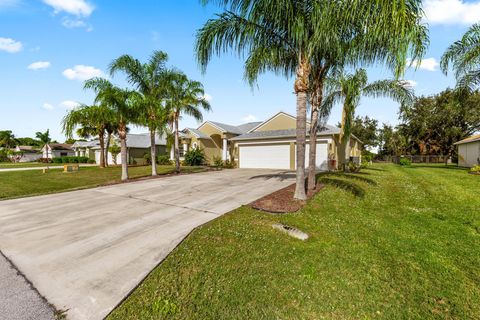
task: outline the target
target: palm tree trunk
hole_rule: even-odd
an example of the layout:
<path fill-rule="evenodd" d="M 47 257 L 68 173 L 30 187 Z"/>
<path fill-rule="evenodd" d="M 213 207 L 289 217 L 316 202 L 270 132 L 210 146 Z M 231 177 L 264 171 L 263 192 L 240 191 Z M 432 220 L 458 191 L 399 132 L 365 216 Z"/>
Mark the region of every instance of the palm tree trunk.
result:
<path fill-rule="evenodd" d="M 307 59 L 302 59 L 296 71 L 296 78 L 294 86 L 294 90 L 296 94 L 296 115 L 297 113 L 296 122 L 296 185 L 294 199 L 302 200 L 306 200 L 305 179 L 305 154 L 306 132 L 306 120 L 307 98 L 307 94 L 309 87 L 309 80 L 310 66 Z"/>
<path fill-rule="evenodd" d="M 152 176 L 157 176 L 157 172 L 156 159 L 157 158 L 156 151 L 156 130 L 151 128 L 150 133 L 151 152 L 151 156 Z"/>
<path fill-rule="evenodd" d="M 128 180 L 128 159 L 126 139 L 126 126 L 122 124 L 119 131 L 119 135 L 121 142 L 121 151 L 122 171 L 121 180 L 124 181 Z"/>
<path fill-rule="evenodd" d="M 346 146 L 344 134 L 345 132 L 346 112 L 346 106 L 343 106 L 342 113 L 341 126 L 339 138 L 340 146 L 338 154 L 339 157 L 338 162 L 340 166 L 340 167 L 344 172 L 346 169 L 346 157 L 347 155 L 346 150 L 347 146 Z"/>
<path fill-rule="evenodd" d="M 180 163 L 179 144 L 179 139 L 178 120 L 178 116 L 175 116 L 175 129 L 174 144 L 175 162 L 176 172 L 179 173 L 180 171 Z"/>
<path fill-rule="evenodd" d="M 105 146 L 104 135 L 104 131 L 103 129 L 99 131 L 98 136 L 99 134 L 100 152 L 100 162 L 99 167 L 101 168 L 105 168 Z"/>
<path fill-rule="evenodd" d="M 105 152 L 105 166 L 107 167 L 109 166 L 108 159 L 109 150 L 110 146 L 110 142 L 112 133 L 109 131 L 107 131 L 107 138 Z"/>
<path fill-rule="evenodd" d="M 294 197 L 296 199 L 302 200 L 306 200 L 305 183 L 305 154 L 306 132 L 306 116 L 307 96 L 306 92 L 302 91 L 297 93 L 297 107 L 296 114 L 297 112 L 296 125 L 296 187 Z"/>
<path fill-rule="evenodd" d="M 316 140 L 318 129 L 318 121 L 319 111 L 318 106 L 312 106 L 311 115 L 311 120 L 309 136 L 310 139 L 309 144 L 309 159 L 308 178 L 308 182 L 307 186 L 308 190 L 314 190 L 316 186 L 316 149 L 317 145 Z"/>

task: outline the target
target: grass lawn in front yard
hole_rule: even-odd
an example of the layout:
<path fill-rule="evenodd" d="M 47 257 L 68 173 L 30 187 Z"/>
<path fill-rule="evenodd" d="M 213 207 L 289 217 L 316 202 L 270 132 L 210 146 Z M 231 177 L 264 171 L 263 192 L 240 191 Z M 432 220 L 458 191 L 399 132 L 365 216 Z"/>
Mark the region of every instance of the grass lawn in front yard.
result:
<path fill-rule="evenodd" d="M 327 186 L 298 213 L 282 215 L 266 214 L 247 207 L 240 208 L 197 229 L 158 266 L 122 304 L 107 319 L 379 319 L 478 319 L 480 312 L 480 178 L 461 170 L 438 166 L 422 166 L 402 167 L 391 164 L 377 164 L 357 174 L 322 174 L 319 179 Z M 303 242 L 271 228 L 275 222 L 295 227 L 309 234 L 310 238 Z"/>
<path fill-rule="evenodd" d="M 16 171 L 6 172 L 0 172 L 0 199 L 14 198 L 37 195 L 59 192 L 83 188 L 88 188 L 111 183 L 120 182 L 121 174 L 121 166 L 102 168 L 96 167 L 80 167 L 80 171 L 73 173 L 64 173 L 62 170 L 56 169 L 43 174 L 41 170 Z M 131 179 L 150 176 L 151 172 L 151 166 L 136 166 L 134 167 L 129 167 L 129 175 Z M 157 166 L 159 176 L 175 172 L 175 166 Z M 205 170 L 203 167 L 182 167 L 182 173 L 197 172 Z"/>
<path fill-rule="evenodd" d="M 18 163 L 4 162 L 0 162 L 0 169 L 5 169 L 22 168 L 41 167 L 46 167 L 47 165 L 46 163 L 31 162 L 25 163 Z M 61 164 L 55 163 L 49 163 L 48 166 L 52 167 L 53 166 L 63 166 L 62 162 Z"/>

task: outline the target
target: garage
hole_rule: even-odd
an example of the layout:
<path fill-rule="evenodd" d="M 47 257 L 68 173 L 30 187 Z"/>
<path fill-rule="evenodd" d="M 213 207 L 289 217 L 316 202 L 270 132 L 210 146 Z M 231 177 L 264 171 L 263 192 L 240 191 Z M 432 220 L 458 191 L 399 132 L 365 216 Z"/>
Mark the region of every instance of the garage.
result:
<path fill-rule="evenodd" d="M 284 144 L 262 145 L 239 145 L 239 168 L 253 168 L 276 169 L 290 169 L 290 143 Z"/>
<path fill-rule="evenodd" d="M 248 145 L 239 145 L 239 168 L 254 168 L 277 169 L 284 169 L 288 170 L 292 169 L 291 167 L 295 162 L 290 160 L 291 155 L 290 148 L 290 143 L 284 143 L 280 144 Z M 316 150 L 316 161 L 318 170 L 328 170 L 328 144 L 326 140 L 325 142 L 318 142 Z M 308 162 L 309 146 L 307 143 L 306 148 L 305 167 L 308 168 Z M 295 157 L 296 153 L 295 149 L 291 154 Z"/>

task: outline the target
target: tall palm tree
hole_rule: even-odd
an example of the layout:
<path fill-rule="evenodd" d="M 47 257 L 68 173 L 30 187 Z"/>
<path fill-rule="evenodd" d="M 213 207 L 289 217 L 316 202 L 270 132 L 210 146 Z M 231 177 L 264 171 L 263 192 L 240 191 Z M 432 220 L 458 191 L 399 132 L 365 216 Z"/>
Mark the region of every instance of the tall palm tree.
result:
<path fill-rule="evenodd" d="M 447 74 L 450 67 L 453 67 L 457 80 L 457 84 L 460 88 L 473 89 L 477 88 L 480 84 L 480 24 L 473 24 L 470 28 L 463 36 L 462 39 L 459 40 L 450 45 L 442 56 L 440 65 L 444 73 Z"/>
<path fill-rule="evenodd" d="M 205 94 L 203 86 L 200 82 L 190 80 L 184 73 L 178 72 L 172 75 L 169 90 L 169 98 L 166 104 L 168 112 L 167 117 L 174 135 L 174 150 L 176 173 L 180 172 L 179 134 L 179 121 L 184 114 L 192 117 L 198 121 L 202 121 L 203 117 L 201 109 L 207 111 L 211 110 L 210 104 L 205 98 Z"/>
<path fill-rule="evenodd" d="M 390 98 L 404 106 L 409 106 L 413 105 L 415 98 L 413 91 L 403 80 L 381 80 L 369 83 L 366 70 L 360 69 L 353 74 L 347 74 L 343 72 L 339 72 L 326 80 L 327 90 L 327 95 L 321 107 L 325 110 L 330 110 L 335 103 L 343 103 L 340 137 L 341 149 L 339 153 L 339 164 L 346 170 L 348 162 L 348 156 L 350 153 L 350 142 L 351 131 L 356 109 L 360 102 L 362 96 L 374 98 L 381 97 L 386 97 Z"/>
<path fill-rule="evenodd" d="M 46 154 L 47 168 L 48 170 L 49 156 L 48 145 L 51 141 L 50 133 L 48 128 L 46 132 L 36 132 L 35 136 L 36 136 L 37 139 L 41 141 L 45 148 Z"/>
<path fill-rule="evenodd" d="M 138 109 L 135 105 L 135 101 L 139 98 L 139 94 L 137 92 L 127 89 L 122 89 L 113 85 L 110 81 L 102 78 L 93 78 L 84 82 L 84 89 L 91 89 L 96 93 L 95 103 L 106 106 L 111 110 L 113 118 L 117 126 L 117 133 L 121 143 L 122 176 L 120 180 L 124 181 L 128 180 L 128 153 L 126 140 L 128 130 L 127 125 L 132 122 L 135 123 L 138 118 Z"/>
<path fill-rule="evenodd" d="M 62 121 L 62 131 L 66 134 L 67 138 L 71 138 L 75 128 L 81 127 L 81 133 L 89 135 L 91 134 L 98 136 L 100 147 L 100 160 L 99 167 L 104 169 L 105 165 L 106 154 L 105 139 L 105 133 L 113 118 L 112 110 L 104 105 L 82 105 L 74 109 L 67 113 L 67 114 Z"/>
<path fill-rule="evenodd" d="M 150 134 L 151 153 L 152 165 L 152 176 L 157 176 L 156 160 L 157 156 L 156 147 L 156 136 L 159 130 L 163 131 L 166 125 L 164 102 L 167 94 L 168 76 L 168 71 L 165 66 L 165 64 L 168 58 L 167 54 L 161 51 L 155 51 L 151 56 L 147 63 L 142 63 L 137 59 L 129 55 L 123 55 L 113 61 L 109 68 L 111 76 L 120 71 L 126 73 L 128 82 L 136 88 L 144 97 L 141 110 L 143 114 L 140 118 L 140 124 L 148 127 Z"/>
<path fill-rule="evenodd" d="M 297 155 L 296 159 L 297 173 L 297 180 L 294 198 L 299 199 L 306 199 L 305 186 L 305 152 L 307 95 L 310 89 L 310 75 L 316 62 L 327 56 L 342 57 L 341 44 L 350 43 L 348 59 L 341 63 L 356 64 L 370 64 L 376 62 L 381 62 L 394 69 L 396 74 L 401 74 L 405 68 L 406 54 L 419 59 L 423 55 L 428 37 L 426 27 L 420 24 L 423 13 L 421 8 L 422 0 L 409 0 L 393 1 L 389 0 L 367 1 L 255 0 L 203 0 L 204 3 L 215 2 L 226 7 L 227 11 L 210 20 L 198 31 L 196 46 L 197 58 L 204 71 L 213 55 L 219 55 L 229 50 L 247 57 L 245 65 L 245 77 L 252 85 L 260 74 L 266 71 L 272 71 L 287 77 L 294 77 L 294 90 L 297 99 L 296 106 L 297 112 L 296 135 Z"/>

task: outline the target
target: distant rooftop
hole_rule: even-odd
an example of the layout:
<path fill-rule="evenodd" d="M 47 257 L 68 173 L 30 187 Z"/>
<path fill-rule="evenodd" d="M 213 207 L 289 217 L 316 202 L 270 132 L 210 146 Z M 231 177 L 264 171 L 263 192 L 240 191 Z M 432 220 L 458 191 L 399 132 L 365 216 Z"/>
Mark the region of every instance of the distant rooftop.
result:
<path fill-rule="evenodd" d="M 471 136 L 467 138 L 455 143 L 455 145 L 463 144 L 473 142 L 480 141 L 480 134 L 476 134 L 476 135 Z"/>

